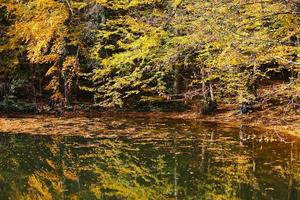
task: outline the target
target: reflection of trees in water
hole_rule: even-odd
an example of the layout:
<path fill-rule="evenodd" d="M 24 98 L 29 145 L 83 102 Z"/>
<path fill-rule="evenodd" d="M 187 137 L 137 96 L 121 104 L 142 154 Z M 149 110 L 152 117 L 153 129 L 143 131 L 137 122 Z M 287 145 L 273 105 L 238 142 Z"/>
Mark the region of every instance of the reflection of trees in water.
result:
<path fill-rule="evenodd" d="M 164 177 L 160 174 L 165 166 L 165 163 L 161 157 L 145 159 L 141 159 L 138 155 L 138 149 L 134 148 L 130 145 L 126 144 L 122 141 L 100 140 L 101 147 L 93 148 L 93 153 L 82 156 L 81 159 L 86 160 L 84 159 L 90 160 L 92 157 L 93 168 L 92 170 L 93 176 L 98 180 L 90 186 L 90 189 L 96 197 L 105 199 L 109 198 L 126 199 L 164 199 L 165 195 L 170 193 L 172 187 Z M 87 171 L 91 170 L 90 166 L 81 168 L 81 170 Z"/>
<path fill-rule="evenodd" d="M 285 166 L 274 166 L 272 170 L 274 173 L 278 174 L 279 179 L 283 180 L 287 183 L 286 188 L 287 193 L 283 196 L 285 199 L 292 200 L 296 200 L 300 198 L 300 192 L 299 194 L 300 188 L 300 156 L 299 152 L 298 147 L 293 141 L 289 145 L 289 154 L 288 161 Z"/>
<path fill-rule="evenodd" d="M 200 135 L 198 135 L 196 149 L 198 146 L 199 152 L 196 152 L 199 158 L 199 170 L 197 170 L 197 165 L 193 166 L 196 168 L 192 170 L 196 173 L 199 173 L 194 186 L 195 190 L 202 199 L 234 199 L 239 197 L 245 199 L 241 195 L 245 194 L 245 191 L 249 188 L 256 190 L 258 189 L 255 177 L 253 176 L 252 169 L 252 165 L 250 162 L 251 157 L 243 152 L 239 147 L 238 142 L 234 141 L 228 136 L 224 135 L 225 136 L 220 135 L 219 131 L 214 129 L 203 129 Z M 192 191 L 185 192 L 187 196 Z"/>
<path fill-rule="evenodd" d="M 0 148 L 2 153 L 0 163 L 1 171 L 0 176 L 2 176 L 1 185 L 5 185 L 5 188 L 1 187 L 0 199 L 54 199 L 62 199 L 64 190 L 62 176 L 63 178 L 63 164 L 59 158 L 58 154 L 60 151 L 58 145 L 62 139 L 50 140 L 47 146 L 43 145 L 48 138 L 31 137 L 16 135 L 1 135 L 1 144 Z M 56 152 L 53 154 L 50 152 Z"/>
<path fill-rule="evenodd" d="M 279 199 L 297 200 L 300 196 L 298 195 L 300 188 L 298 184 L 300 183 L 300 169 L 299 165 L 300 161 L 300 153 L 298 147 L 300 142 L 290 137 L 282 135 L 276 132 L 277 131 L 258 133 L 243 126 L 240 127 L 239 135 L 240 141 L 242 145 L 247 145 L 251 144 L 253 153 L 252 157 L 254 165 L 256 165 L 255 161 L 255 157 L 259 157 L 259 154 L 263 153 L 267 153 L 271 154 L 271 151 L 275 151 L 269 146 L 279 149 L 281 154 L 279 158 L 278 155 L 274 154 L 269 157 L 269 161 L 264 160 L 264 164 L 268 165 L 271 161 L 273 164 L 267 169 L 270 170 L 268 173 L 274 179 L 285 184 L 278 184 L 277 187 L 281 187 L 282 190 L 286 192 L 278 193 L 275 191 L 279 188 L 264 188 L 264 196 L 267 196 L 268 190 L 270 194 L 271 193 L 278 194 L 280 195 L 274 196 Z M 270 185 L 270 178 L 267 177 L 259 180 L 266 185 Z M 255 168 L 253 168 L 254 172 L 255 174 Z"/>
<path fill-rule="evenodd" d="M 300 175 L 299 166 L 299 149 L 286 151 L 293 144 L 291 138 L 284 138 L 278 134 L 266 133 L 263 136 L 258 130 L 247 129 L 245 134 L 249 134 L 250 130 L 250 137 L 246 140 L 242 140 L 238 139 L 239 131 L 234 129 L 224 130 L 216 128 L 205 128 L 201 126 L 201 130 L 197 130 L 198 125 L 194 126 L 190 126 L 189 130 L 178 131 L 176 142 L 176 160 L 178 164 L 176 168 L 177 176 L 176 182 L 178 183 L 177 188 L 179 199 L 184 198 L 198 199 L 196 198 L 207 199 L 276 199 L 279 195 L 281 199 L 294 199 L 297 194 L 297 182 L 299 185 L 300 180 L 294 178 Z M 285 170 L 289 170 L 289 161 L 285 159 L 287 155 L 291 155 L 296 153 L 297 160 L 294 164 L 294 173 L 288 177 L 293 177 L 293 181 L 286 179 L 282 180 L 272 168 L 278 166 Z M 181 140 L 182 134 L 186 134 L 184 138 L 190 137 L 189 132 L 198 134 L 193 134 L 194 137 L 190 144 L 190 152 L 186 152 L 184 140 Z M 186 177 L 188 174 L 182 173 L 188 169 L 195 175 Z M 184 157 L 194 153 L 194 157 L 186 161 Z M 270 153 L 273 151 L 281 154 L 277 156 Z M 195 179 L 193 182 L 188 182 L 189 178 Z M 298 160 L 298 167 L 295 165 Z"/>
<path fill-rule="evenodd" d="M 96 141 L 79 143 L 76 146 L 70 145 L 62 138 L 55 138 L 48 144 L 46 148 L 41 150 L 47 152 L 43 157 L 32 155 L 34 158 L 28 161 L 33 165 L 43 165 L 47 167 L 33 169 L 29 171 L 25 168 L 23 172 L 17 167 L 9 173 L 5 174 L 1 172 L 1 176 L 7 175 L 10 179 L 2 178 L 3 184 L 7 186 L 7 191 L 12 191 L 1 196 L 5 199 L 8 197 L 15 199 L 67 199 L 73 198 L 92 199 L 150 199 L 164 198 L 171 194 L 172 187 L 161 173 L 166 165 L 161 156 L 147 161 L 151 163 L 151 168 L 139 164 L 142 162 L 135 154 L 139 150 L 128 145 L 121 141 L 101 140 Z M 41 153 L 31 145 L 21 147 L 16 144 L 8 147 L 5 153 L 9 153 L 13 149 L 18 149 L 22 151 Z M 11 154 L 6 156 L 16 162 L 18 166 L 23 164 L 23 158 L 15 154 Z M 22 177 L 17 176 L 11 177 L 14 171 L 27 174 Z M 4 168 L 9 168 L 9 161 Z M 6 164 L 2 159 L 1 164 Z M 17 185 L 22 181 L 23 185 Z M 38 158 L 40 160 L 33 160 Z"/>
<path fill-rule="evenodd" d="M 277 197 L 277 188 L 270 188 L 274 184 L 285 189 L 279 190 L 286 192 L 279 198 L 290 199 L 297 199 L 297 188 L 300 181 L 299 160 L 299 151 L 298 146 L 292 143 L 282 143 L 272 138 L 271 134 L 264 135 L 264 139 L 260 141 L 260 135 L 250 129 L 241 128 L 240 130 L 215 128 L 188 123 L 169 124 L 162 124 L 157 128 L 156 124 L 130 129 L 126 128 L 126 137 L 114 135 L 114 139 L 96 138 L 68 137 L 37 137 L 14 135 L 0 135 L 0 199 L 22 199 L 161 199 L 268 199 Z M 279 145 L 278 148 L 284 152 L 277 158 L 268 151 L 274 149 L 272 143 Z M 269 165 L 263 165 L 267 162 L 274 162 Z M 122 129 L 118 129 L 117 133 L 122 133 Z M 134 132 L 128 137 L 129 132 Z M 286 155 L 290 156 L 286 160 Z M 269 184 L 265 186 L 263 182 Z"/>

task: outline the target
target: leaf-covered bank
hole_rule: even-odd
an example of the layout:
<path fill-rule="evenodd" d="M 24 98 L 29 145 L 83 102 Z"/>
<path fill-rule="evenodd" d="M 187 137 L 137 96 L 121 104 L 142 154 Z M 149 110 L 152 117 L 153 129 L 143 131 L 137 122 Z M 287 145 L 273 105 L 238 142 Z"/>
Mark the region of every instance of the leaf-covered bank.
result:
<path fill-rule="evenodd" d="M 300 137 L 300 115 L 292 114 L 280 115 L 282 107 L 267 111 L 259 111 L 243 115 L 239 114 L 237 111 L 238 105 L 225 105 L 213 115 L 199 115 L 199 113 L 191 112 L 100 112 L 95 110 L 90 112 L 80 111 L 71 111 L 58 114 L 49 113 L 39 114 L 32 114 L 8 113 L 0 115 L 0 132 L 10 132 L 27 134 L 28 133 L 59 135 L 72 135 L 87 136 L 96 129 L 99 131 L 109 129 L 109 127 L 120 126 L 114 122 L 119 120 L 123 121 L 123 124 L 127 124 L 126 120 L 139 119 L 143 119 L 147 121 L 161 121 L 169 119 L 180 120 L 186 120 L 187 122 L 200 123 L 211 123 L 218 124 L 224 127 L 229 127 L 248 126 L 261 131 L 270 132 L 276 134 L 285 134 Z M 135 129 L 126 129 L 126 133 L 129 134 Z M 89 123 L 90 119 L 95 119 L 93 123 Z M 102 123 L 105 118 L 107 123 Z M 74 120 L 78 122 L 74 124 Z"/>

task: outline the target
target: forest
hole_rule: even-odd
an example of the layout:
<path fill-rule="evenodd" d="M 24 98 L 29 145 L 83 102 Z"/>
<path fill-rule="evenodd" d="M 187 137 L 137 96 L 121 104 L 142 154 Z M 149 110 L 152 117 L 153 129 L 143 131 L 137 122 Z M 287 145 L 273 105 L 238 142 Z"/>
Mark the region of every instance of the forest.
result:
<path fill-rule="evenodd" d="M 272 106 L 282 106 L 292 113 L 300 107 L 300 1 L 294 0 L 121 0 L 0 0 L 0 111 L 33 111 L 57 109 L 71 109 L 75 107 L 82 109 L 117 110 L 136 110 L 151 111 L 159 109 L 175 110 L 194 109 L 199 113 L 211 114 L 223 104 L 237 104 L 242 115 L 258 107 L 262 109 Z"/>
<path fill-rule="evenodd" d="M 271 200 L 300 200 L 300 0 L 0 0 L 0 199 L 47 200 L 75 199 L 94 200 L 178 200 Z"/>

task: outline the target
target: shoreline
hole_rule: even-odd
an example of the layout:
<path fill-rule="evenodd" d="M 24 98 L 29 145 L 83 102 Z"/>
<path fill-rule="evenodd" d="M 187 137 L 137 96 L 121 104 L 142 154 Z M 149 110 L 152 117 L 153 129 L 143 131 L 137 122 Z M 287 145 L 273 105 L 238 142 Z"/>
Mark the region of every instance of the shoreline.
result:
<path fill-rule="evenodd" d="M 194 112 L 189 111 L 185 112 L 123 112 L 109 112 L 91 111 L 87 112 L 83 111 L 72 111 L 61 113 L 62 114 L 44 113 L 37 114 L 31 113 L 0 113 L 0 124 L 5 123 L 4 119 L 15 118 L 22 118 L 26 119 L 31 118 L 35 119 L 47 117 L 50 118 L 68 118 L 66 119 L 75 118 L 90 118 L 113 117 L 147 118 L 164 119 L 196 120 L 200 122 L 209 122 L 228 125 L 233 126 L 243 125 L 267 130 L 268 131 L 274 131 L 294 136 L 300 137 L 300 114 L 284 115 L 280 115 L 273 110 L 269 112 L 265 111 L 257 111 L 252 113 L 241 115 L 237 114 L 236 109 L 224 109 L 218 111 L 212 115 L 201 115 Z M 0 131 L 2 130 L 0 127 Z"/>

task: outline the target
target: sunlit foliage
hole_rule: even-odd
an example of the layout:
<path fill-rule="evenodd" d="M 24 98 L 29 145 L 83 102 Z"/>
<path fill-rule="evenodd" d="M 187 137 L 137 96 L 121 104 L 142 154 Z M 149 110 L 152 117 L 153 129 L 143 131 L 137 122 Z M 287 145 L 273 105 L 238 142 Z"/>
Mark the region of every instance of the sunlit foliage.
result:
<path fill-rule="evenodd" d="M 299 1 L 232 1 L 216 0 L 211 1 L 177 0 L 145 0 L 141 1 L 131 0 L 108 0 L 60 1 L 48 0 L 12 1 L 8 0 L 1 3 L 1 30 L 0 51 L 1 81 L 6 84 L 11 84 L 11 79 L 20 79 L 20 68 L 26 68 L 28 73 L 23 79 L 30 81 L 35 89 L 39 84 L 50 93 L 50 98 L 57 104 L 71 105 L 80 89 L 90 93 L 94 104 L 106 108 L 128 107 L 139 102 L 156 100 L 163 101 L 175 95 L 181 95 L 186 102 L 196 96 L 199 102 L 229 101 L 241 104 L 255 102 L 258 98 L 257 89 L 262 82 L 275 77 L 274 73 L 288 73 L 286 88 L 292 96 L 287 97 L 289 102 L 297 102 L 299 98 L 299 43 L 300 38 Z M 193 91 L 197 91 L 195 95 L 189 95 Z"/>

